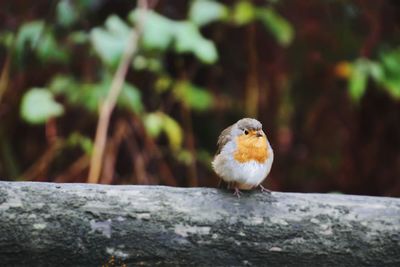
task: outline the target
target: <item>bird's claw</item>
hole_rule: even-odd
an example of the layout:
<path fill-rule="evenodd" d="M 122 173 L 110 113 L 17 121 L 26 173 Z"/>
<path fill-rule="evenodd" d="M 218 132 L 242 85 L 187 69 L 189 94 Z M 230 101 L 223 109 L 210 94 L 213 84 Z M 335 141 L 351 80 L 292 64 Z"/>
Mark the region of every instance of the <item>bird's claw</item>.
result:
<path fill-rule="evenodd" d="M 235 190 L 233 194 L 234 195 L 238 197 L 239 199 L 241 195 L 242 194 L 240 190 L 237 188 L 233 189 Z"/>
<path fill-rule="evenodd" d="M 262 192 L 263 192 L 271 194 L 272 192 L 272 191 L 266 188 L 262 185 L 260 183 L 261 191 Z"/>

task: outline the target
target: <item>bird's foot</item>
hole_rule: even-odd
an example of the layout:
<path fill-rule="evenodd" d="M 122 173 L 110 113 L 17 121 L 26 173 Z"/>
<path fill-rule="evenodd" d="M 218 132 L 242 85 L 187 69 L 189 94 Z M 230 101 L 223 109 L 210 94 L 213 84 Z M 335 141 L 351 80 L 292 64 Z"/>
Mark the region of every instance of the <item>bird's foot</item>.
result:
<path fill-rule="evenodd" d="M 263 186 L 263 185 L 260 184 L 261 190 L 261 192 L 263 192 L 271 194 L 273 192 L 271 191 Z"/>
<path fill-rule="evenodd" d="M 235 187 L 233 195 L 237 196 L 239 199 L 241 195 L 242 194 L 240 190 L 236 187 Z"/>

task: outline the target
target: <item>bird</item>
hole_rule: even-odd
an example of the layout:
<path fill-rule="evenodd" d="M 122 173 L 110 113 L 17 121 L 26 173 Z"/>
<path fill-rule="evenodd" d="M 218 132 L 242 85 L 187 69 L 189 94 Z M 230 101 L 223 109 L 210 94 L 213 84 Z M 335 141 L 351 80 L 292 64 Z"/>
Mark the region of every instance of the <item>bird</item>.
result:
<path fill-rule="evenodd" d="M 217 145 L 218 147 L 216 154 L 212 162 L 212 168 L 221 179 L 228 183 L 229 188 L 234 187 L 234 195 L 240 198 L 241 190 L 250 190 L 256 187 L 260 186 L 263 192 L 271 192 L 260 184 L 267 176 L 271 169 L 274 157 L 274 154 L 270 144 L 262 128 L 262 123 L 253 118 L 243 118 L 222 131 L 218 139 Z"/>

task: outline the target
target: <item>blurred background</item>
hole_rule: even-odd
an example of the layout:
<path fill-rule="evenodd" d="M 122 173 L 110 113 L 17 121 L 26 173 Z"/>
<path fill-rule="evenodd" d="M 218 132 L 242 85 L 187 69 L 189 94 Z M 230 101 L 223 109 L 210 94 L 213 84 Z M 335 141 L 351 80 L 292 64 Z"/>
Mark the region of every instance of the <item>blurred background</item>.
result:
<path fill-rule="evenodd" d="M 96 160 L 101 168 L 95 182 L 110 184 L 155 184 L 177 186 L 216 186 L 219 181 L 209 165 L 215 152 L 218 135 L 226 127 L 243 117 L 254 117 L 260 120 L 275 152 L 275 161 L 268 179 L 263 184 L 271 190 L 306 192 L 331 192 L 385 196 L 400 196 L 400 1 L 324 0 L 214 1 L 208 0 L 148 1 L 149 10 L 143 19 L 139 14 L 136 1 L 126 0 L 26 1 L 1 1 L 0 16 L 0 180 L 67 182 L 87 182 L 92 159 L 100 108 L 106 100 L 112 81 L 133 27 L 143 22 L 140 39 L 115 108 L 110 118 L 102 161 Z"/>

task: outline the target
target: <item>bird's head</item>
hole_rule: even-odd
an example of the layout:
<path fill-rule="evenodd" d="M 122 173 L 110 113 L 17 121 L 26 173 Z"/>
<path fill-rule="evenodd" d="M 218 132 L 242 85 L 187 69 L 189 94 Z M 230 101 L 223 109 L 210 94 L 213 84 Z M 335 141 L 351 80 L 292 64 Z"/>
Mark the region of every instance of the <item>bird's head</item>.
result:
<path fill-rule="evenodd" d="M 238 137 L 242 137 L 240 138 L 247 139 L 260 138 L 265 137 L 265 134 L 262 129 L 262 125 L 258 120 L 251 118 L 245 118 L 236 122 L 232 130 L 231 134 L 233 138 Z"/>

